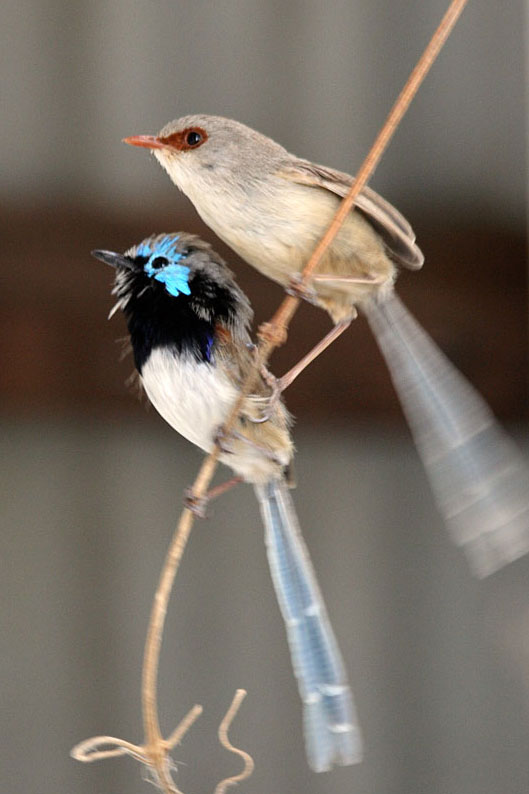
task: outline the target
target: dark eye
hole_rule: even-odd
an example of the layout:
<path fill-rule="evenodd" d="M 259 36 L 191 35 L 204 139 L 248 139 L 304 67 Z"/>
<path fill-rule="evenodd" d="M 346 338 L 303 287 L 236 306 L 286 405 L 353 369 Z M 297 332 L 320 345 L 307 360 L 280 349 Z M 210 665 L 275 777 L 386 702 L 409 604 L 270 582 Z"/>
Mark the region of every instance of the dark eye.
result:
<path fill-rule="evenodd" d="M 150 264 L 152 268 L 157 270 L 165 267 L 169 262 L 169 260 L 162 256 L 158 256 L 160 257 L 155 257 L 150 263 Z"/>
<path fill-rule="evenodd" d="M 202 135 L 198 131 L 193 130 L 188 132 L 186 136 L 186 142 L 188 146 L 192 147 L 197 145 L 203 141 Z"/>

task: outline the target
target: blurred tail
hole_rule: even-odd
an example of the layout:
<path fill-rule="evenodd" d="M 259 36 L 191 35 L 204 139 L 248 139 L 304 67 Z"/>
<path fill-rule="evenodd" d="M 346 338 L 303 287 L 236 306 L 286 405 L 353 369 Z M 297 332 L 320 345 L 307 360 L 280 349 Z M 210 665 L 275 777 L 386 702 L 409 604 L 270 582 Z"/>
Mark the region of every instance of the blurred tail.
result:
<path fill-rule="evenodd" d="M 334 764 L 348 765 L 361 761 L 362 743 L 353 702 L 344 667 L 300 529 L 290 494 L 284 481 L 274 480 L 263 486 L 255 486 L 265 527 L 265 537 L 272 578 L 286 627 L 293 665 L 304 707 L 304 732 L 309 765 L 316 772 L 327 771 Z"/>
<path fill-rule="evenodd" d="M 516 447 L 499 426 L 485 402 L 448 360 L 409 313 L 395 294 L 386 300 L 369 304 L 365 309 L 368 321 L 386 361 L 440 509 L 451 531 L 456 544 L 463 546 L 473 572 L 480 577 L 486 576 L 529 551 L 529 470 Z"/>

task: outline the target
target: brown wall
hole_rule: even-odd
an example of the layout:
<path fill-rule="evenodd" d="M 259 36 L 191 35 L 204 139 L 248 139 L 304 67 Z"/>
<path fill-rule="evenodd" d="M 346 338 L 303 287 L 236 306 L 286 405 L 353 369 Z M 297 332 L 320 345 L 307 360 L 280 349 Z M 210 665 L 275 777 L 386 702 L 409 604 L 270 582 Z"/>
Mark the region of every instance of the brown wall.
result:
<path fill-rule="evenodd" d="M 37 205 L 19 210 L 6 206 L 1 213 L 6 224 L 3 239 L 4 284 L 0 300 L 2 317 L 0 387 L 8 412 L 63 413 L 138 411 L 125 382 L 133 367 L 131 358 L 118 362 L 121 349 L 115 342 L 127 332 L 121 317 L 105 320 L 113 301 L 110 295 L 111 274 L 88 254 L 94 247 L 124 250 L 151 232 L 182 229 L 198 232 L 216 244 L 236 271 L 240 283 L 252 299 L 258 321 L 268 318 L 281 298 L 281 291 L 242 263 L 201 224 L 189 208 L 175 214 L 169 202 L 154 213 L 152 206 L 145 213 L 99 215 L 95 209 Z M 427 262 L 419 273 L 402 273 L 398 286 L 400 294 L 444 351 L 483 394 L 503 420 L 517 420 L 527 416 L 527 333 L 526 246 L 523 232 L 455 221 L 419 218 L 415 225 Z M 397 402 L 383 364 L 364 320 L 360 320 L 301 377 L 286 397 L 298 419 L 361 422 L 398 416 Z M 326 316 L 306 305 L 295 320 L 287 347 L 275 354 L 273 370 L 280 375 L 329 328 Z"/>

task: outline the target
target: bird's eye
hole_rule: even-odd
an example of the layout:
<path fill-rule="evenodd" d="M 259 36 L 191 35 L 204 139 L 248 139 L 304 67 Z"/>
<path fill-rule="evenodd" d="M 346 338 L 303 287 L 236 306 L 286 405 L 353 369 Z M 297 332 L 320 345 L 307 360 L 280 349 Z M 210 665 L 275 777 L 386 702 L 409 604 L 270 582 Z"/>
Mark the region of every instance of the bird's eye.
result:
<path fill-rule="evenodd" d="M 167 266 L 169 262 L 167 258 L 162 256 L 158 256 L 153 259 L 149 264 L 152 269 L 157 270 L 161 269 Z"/>
<path fill-rule="evenodd" d="M 195 130 L 192 130 L 187 133 L 186 138 L 186 144 L 190 147 L 194 147 L 198 145 L 203 141 L 203 137 L 201 133 Z"/>
<path fill-rule="evenodd" d="M 205 129 L 198 127 L 186 127 L 188 128 L 178 130 L 168 135 L 159 137 L 159 141 L 165 144 L 171 149 L 178 151 L 187 151 L 191 149 L 198 148 L 208 140 L 208 135 Z"/>

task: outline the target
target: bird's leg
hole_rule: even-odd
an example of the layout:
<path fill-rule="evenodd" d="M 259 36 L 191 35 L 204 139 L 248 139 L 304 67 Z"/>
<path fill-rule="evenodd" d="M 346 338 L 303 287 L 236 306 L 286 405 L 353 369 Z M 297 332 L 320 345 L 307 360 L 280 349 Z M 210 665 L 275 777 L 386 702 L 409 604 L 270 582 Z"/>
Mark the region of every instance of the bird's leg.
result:
<path fill-rule="evenodd" d="M 347 319 L 336 324 L 298 363 L 280 378 L 277 380 L 281 391 L 283 391 L 292 384 L 299 374 L 329 346 L 351 325 L 351 319 Z"/>
<path fill-rule="evenodd" d="M 209 502 L 225 493 L 233 487 L 243 481 L 242 477 L 236 476 L 212 488 L 203 497 L 197 497 L 191 488 L 187 488 L 184 493 L 184 504 L 197 518 L 206 518 L 206 510 Z"/>
<path fill-rule="evenodd" d="M 276 463 L 281 463 L 281 461 L 270 449 L 263 445 L 249 438 L 243 434 L 236 431 L 232 431 L 231 435 L 235 438 L 240 440 L 246 443 L 246 444 L 262 453 L 264 456 Z"/>
<path fill-rule="evenodd" d="M 270 373 L 266 368 L 261 371 L 261 375 L 271 389 L 271 394 L 266 408 L 261 417 L 257 420 L 250 420 L 257 423 L 264 422 L 269 420 L 280 398 L 283 391 L 290 386 L 293 382 L 310 363 L 314 360 L 334 341 L 348 328 L 351 323 L 351 319 L 347 319 L 336 324 L 297 364 L 281 377 L 277 378 Z"/>
<path fill-rule="evenodd" d="M 338 276 L 330 274 L 317 274 L 311 277 L 311 280 L 315 282 L 328 283 L 335 283 L 345 284 L 349 283 L 354 284 L 377 284 L 385 282 L 387 280 L 387 276 L 367 277 Z"/>
<path fill-rule="evenodd" d="M 235 477 L 225 483 L 215 487 L 200 497 L 196 496 L 191 488 L 186 489 L 184 496 L 184 505 L 198 517 L 201 518 L 206 518 L 206 509 L 209 502 L 229 489 L 233 486 L 242 481 L 242 478 Z M 226 433 L 222 424 L 216 431 L 214 438 L 214 442 L 224 454 L 231 454 L 232 450 L 229 445 L 229 439 L 234 436 L 234 432 Z"/>
<path fill-rule="evenodd" d="M 286 291 L 288 294 L 306 301 L 313 305 L 319 306 L 320 302 L 317 291 L 310 285 L 313 283 L 331 284 L 336 283 L 344 285 L 349 284 L 370 284 L 374 285 L 385 282 L 388 276 L 369 277 L 341 276 L 330 274 L 320 273 L 310 276 L 308 283 L 304 283 L 301 273 L 294 273 L 290 278 Z"/>

